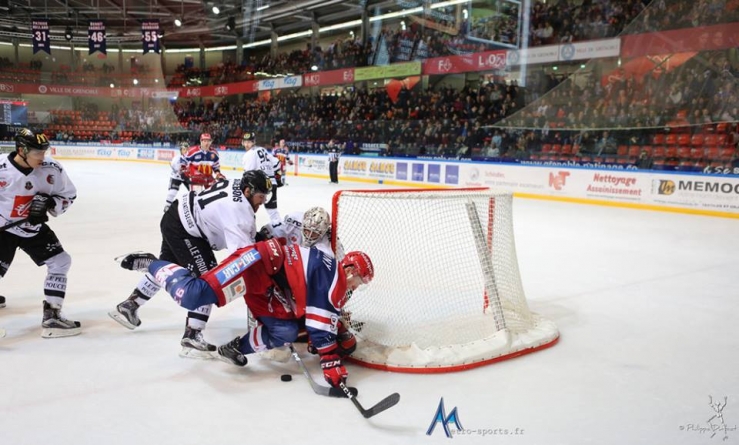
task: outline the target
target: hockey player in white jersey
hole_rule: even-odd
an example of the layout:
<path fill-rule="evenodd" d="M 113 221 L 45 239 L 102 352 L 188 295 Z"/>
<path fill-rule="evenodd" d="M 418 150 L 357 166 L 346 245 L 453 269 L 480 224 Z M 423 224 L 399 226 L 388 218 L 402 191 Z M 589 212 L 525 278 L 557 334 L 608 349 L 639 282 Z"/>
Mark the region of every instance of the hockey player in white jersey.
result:
<path fill-rule="evenodd" d="M 190 148 L 188 142 L 181 142 L 179 145 L 179 154 L 176 154 L 170 164 L 171 169 L 170 174 L 169 188 L 166 199 L 166 203 L 164 209 L 164 213 L 168 210 L 180 189 L 180 186 L 184 184 L 186 189 L 189 190 L 189 183 L 186 174 L 187 165 L 184 158 Z"/>
<path fill-rule="evenodd" d="M 276 188 L 283 186 L 282 177 L 280 171 L 280 161 L 271 154 L 266 148 L 255 145 L 256 134 L 249 132 L 243 134 L 242 143 L 246 151 L 244 155 L 242 164 L 245 171 L 254 170 L 261 170 L 270 178 L 274 187 L 270 201 L 265 204 L 265 208 L 270 218 L 270 223 L 278 224 L 281 220 L 277 207 L 277 197 Z"/>
<path fill-rule="evenodd" d="M 42 337 L 49 338 L 78 335 L 81 331 L 81 323 L 67 319 L 61 313 L 66 294 L 67 274 L 71 265 L 71 257 L 63 248 L 57 236 L 46 223 L 49 219 L 48 214 L 56 217 L 66 212 L 76 197 L 76 188 L 60 164 L 46 155 L 50 144 L 43 133 L 35 133 L 28 129 L 23 129 L 15 136 L 16 152 L 0 155 L 0 223 L 5 230 L 0 231 L 0 277 L 5 276 L 19 247 L 39 266 L 46 265 L 47 271 L 44 286 Z M 0 307 L 5 307 L 5 297 L 0 297 Z"/>
<path fill-rule="evenodd" d="M 231 253 L 242 247 L 254 244 L 256 235 L 255 213 L 259 207 L 267 201 L 272 190 L 271 181 L 261 170 L 246 171 L 241 179 L 231 180 L 221 179 L 210 188 L 198 193 L 191 191 L 175 201 L 163 217 L 160 225 L 163 238 L 159 259 L 186 267 L 198 276 L 218 265 L 213 250 L 226 250 Z M 202 334 L 210 315 L 211 306 L 207 305 L 188 313 L 186 330 L 181 341 L 181 356 L 195 358 L 213 358 L 214 346 L 205 341 Z M 109 315 L 125 327 L 133 330 L 141 324 L 137 310 L 160 290 L 153 277 L 146 274 L 128 299 L 120 303 Z"/>

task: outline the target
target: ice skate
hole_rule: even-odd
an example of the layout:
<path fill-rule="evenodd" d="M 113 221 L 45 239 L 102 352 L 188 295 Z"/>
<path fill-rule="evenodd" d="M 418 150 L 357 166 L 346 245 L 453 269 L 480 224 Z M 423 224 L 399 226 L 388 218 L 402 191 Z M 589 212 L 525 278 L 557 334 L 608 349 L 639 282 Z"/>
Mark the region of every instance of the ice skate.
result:
<path fill-rule="evenodd" d="M 228 343 L 218 347 L 218 358 L 227 363 L 242 367 L 248 363 L 248 359 L 239 349 L 241 338 L 237 336 L 235 339 Z"/>
<path fill-rule="evenodd" d="M 4 308 L 6 305 L 6 300 L 4 296 L 0 296 L 0 308 Z"/>
<path fill-rule="evenodd" d="M 135 252 L 115 258 L 115 261 L 119 263 L 122 268 L 135 271 L 143 272 L 147 272 L 149 266 L 152 262 L 157 260 L 157 257 L 150 253 L 138 252 Z"/>
<path fill-rule="evenodd" d="M 135 300 L 134 298 L 129 298 L 116 306 L 115 310 L 108 313 L 109 316 L 120 324 L 127 328 L 132 330 L 141 325 L 141 321 L 138 316 L 137 312 L 140 306 Z"/>
<path fill-rule="evenodd" d="M 47 338 L 52 338 L 74 336 L 81 333 L 81 323 L 77 321 L 67 320 L 61 313 L 61 306 L 47 303 L 49 302 L 44 301 L 43 306 L 42 337 Z"/>
<path fill-rule="evenodd" d="M 214 354 L 216 350 L 215 346 L 205 341 L 201 330 L 187 327 L 181 341 L 182 349 L 179 356 L 186 358 L 205 359 L 211 359 L 216 358 Z"/>

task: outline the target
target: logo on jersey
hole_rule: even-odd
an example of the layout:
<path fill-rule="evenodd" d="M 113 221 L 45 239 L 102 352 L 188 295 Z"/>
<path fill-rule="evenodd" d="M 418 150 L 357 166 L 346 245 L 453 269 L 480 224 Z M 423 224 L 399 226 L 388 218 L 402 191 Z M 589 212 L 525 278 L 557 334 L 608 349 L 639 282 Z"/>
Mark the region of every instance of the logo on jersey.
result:
<path fill-rule="evenodd" d="M 21 196 L 15 195 L 14 201 L 10 217 L 23 217 L 27 216 L 33 196 Z"/>
<path fill-rule="evenodd" d="M 29 181 L 27 183 L 26 181 L 25 188 L 27 190 L 31 190 L 33 188 L 33 184 Z"/>
<path fill-rule="evenodd" d="M 256 262 L 262 258 L 256 249 L 250 249 L 238 258 L 232 261 L 222 269 L 216 273 L 216 278 L 220 284 L 224 284 L 236 276 L 244 271 Z"/>
<path fill-rule="evenodd" d="M 55 182 L 54 176 L 50 174 L 51 175 L 48 175 L 46 179 L 47 183 L 53 185 Z"/>
<path fill-rule="evenodd" d="M 5 188 L 8 184 L 8 182 L 4 180 L 0 180 L 0 189 Z"/>
<path fill-rule="evenodd" d="M 240 277 L 240 278 L 227 286 L 223 290 L 224 294 L 229 302 L 244 295 L 246 291 L 246 287 L 244 279 Z"/>

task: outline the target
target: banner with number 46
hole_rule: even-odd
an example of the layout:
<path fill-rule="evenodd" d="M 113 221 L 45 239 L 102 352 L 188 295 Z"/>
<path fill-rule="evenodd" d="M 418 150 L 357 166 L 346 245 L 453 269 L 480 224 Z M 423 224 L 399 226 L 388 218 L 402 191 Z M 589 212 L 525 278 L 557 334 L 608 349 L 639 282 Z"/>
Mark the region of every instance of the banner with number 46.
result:
<path fill-rule="evenodd" d="M 103 54 L 107 54 L 106 33 L 105 22 L 101 20 L 90 20 L 88 27 L 88 38 L 89 54 L 99 51 Z"/>

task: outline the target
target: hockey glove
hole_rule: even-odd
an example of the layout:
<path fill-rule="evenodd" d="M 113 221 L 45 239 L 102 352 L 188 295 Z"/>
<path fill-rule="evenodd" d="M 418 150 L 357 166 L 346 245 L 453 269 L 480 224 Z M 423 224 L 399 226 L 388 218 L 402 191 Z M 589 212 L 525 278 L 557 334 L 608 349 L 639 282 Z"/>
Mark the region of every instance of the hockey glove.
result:
<path fill-rule="evenodd" d="M 343 358 L 348 356 L 352 354 L 356 349 L 357 342 L 355 336 L 349 331 L 340 320 L 338 323 L 338 330 L 337 339 L 338 348 L 337 353 Z"/>
<path fill-rule="evenodd" d="M 338 387 L 340 383 L 345 383 L 348 374 L 338 354 L 334 353 L 330 353 L 321 356 L 321 367 L 324 374 L 324 377 L 329 384 L 334 387 Z"/>
<path fill-rule="evenodd" d="M 37 194 L 32 199 L 29 210 L 28 222 L 33 225 L 41 224 L 47 222 L 49 219 L 47 211 L 54 206 L 54 200 L 50 195 L 44 194 Z"/>

